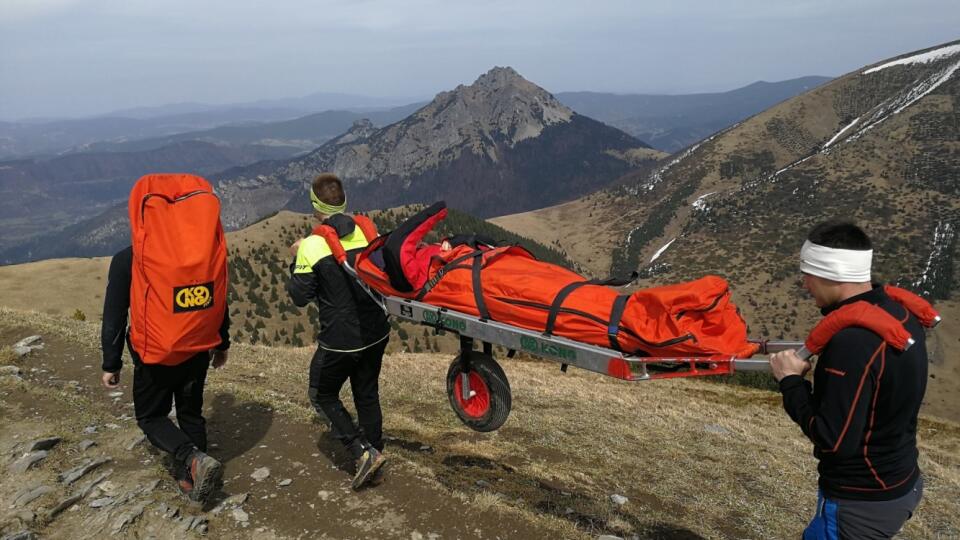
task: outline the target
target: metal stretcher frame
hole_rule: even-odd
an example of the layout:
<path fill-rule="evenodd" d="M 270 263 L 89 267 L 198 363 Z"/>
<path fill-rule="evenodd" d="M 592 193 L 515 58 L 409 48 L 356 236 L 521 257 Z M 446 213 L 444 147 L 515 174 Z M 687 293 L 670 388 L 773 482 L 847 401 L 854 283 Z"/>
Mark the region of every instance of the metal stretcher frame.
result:
<path fill-rule="evenodd" d="M 737 371 L 769 371 L 767 358 L 740 359 L 733 356 L 649 357 L 631 355 L 611 349 L 526 329 L 406 298 L 384 295 L 374 290 L 360 278 L 350 264 L 344 260 L 343 267 L 385 312 L 399 319 L 435 328 L 439 332 L 452 332 L 459 336 L 460 352 L 453 360 L 447 373 L 447 392 L 451 407 L 465 425 L 476 431 L 487 432 L 499 429 L 507 419 L 512 406 L 511 390 L 506 375 L 493 357 L 493 345 L 499 345 L 511 351 L 520 351 L 560 363 L 564 373 L 570 365 L 626 381 L 633 381 L 718 375 L 731 375 Z M 801 349 L 801 342 L 756 340 L 760 353 L 765 354 L 790 348 Z M 482 341 L 482 351 L 474 351 L 475 341 Z"/>
<path fill-rule="evenodd" d="M 628 381 L 639 381 L 668 378 L 732 374 L 736 371 L 761 371 L 770 370 L 767 358 L 739 359 L 733 356 L 679 357 L 647 357 L 633 356 L 614 350 L 553 335 L 548 336 L 537 332 L 408 299 L 379 295 L 381 304 L 388 313 L 400 319 L 425 325 L 503 347 L 556 361 L 565 366 L 569 365 Z M 763 354 L 791 348 L 798 349 L 804 344 L 798 341 L 757 341 Z M 659 371 L 651 367 L 670 367 L 676 370 Z"/>
<path fill-rule="evenodd" d="M 506 324 L 409 299 L 384 295 L 371 289 L 357 274 L 356 270 L 345 261 L 343 266 L 359 283 L 364 290 L 389 314 L 401 319 L 455 333 L 461 336 L 546 358 L 561 363 L 563 371 L 569 365 L 628 381 L 732 374 L 737 371 L 769 371 L 769 361 L 765 358 L 742 359 L 730 356 L 650 357 L 635 356 L 611 349 Z M 759 354 L 767 354 L 787 349 L 801 349 L 804 343 L 792 341 L 751 340 L 760 346 Z"/>

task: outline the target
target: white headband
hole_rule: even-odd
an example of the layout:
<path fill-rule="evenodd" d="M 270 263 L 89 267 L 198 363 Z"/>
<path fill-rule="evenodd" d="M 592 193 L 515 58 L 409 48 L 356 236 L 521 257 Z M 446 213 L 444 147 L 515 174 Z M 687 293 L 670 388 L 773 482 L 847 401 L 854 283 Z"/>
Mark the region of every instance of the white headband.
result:
<path fill-rule="evenodd" d="M 872 250 L 853 250 L 832 248 L 805 241 L 801 250 L 801 272 L 838 282 L 847 282 L 862 283 L 871 281 Z"/>

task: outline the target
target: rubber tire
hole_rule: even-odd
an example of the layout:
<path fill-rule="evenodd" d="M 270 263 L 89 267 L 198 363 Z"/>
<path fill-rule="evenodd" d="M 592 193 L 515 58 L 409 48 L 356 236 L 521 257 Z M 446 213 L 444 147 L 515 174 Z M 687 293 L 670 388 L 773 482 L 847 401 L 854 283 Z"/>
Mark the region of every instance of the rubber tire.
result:
<path fill-rule="evenodd" d="M 470 361 L 471 373 L 476 373 L 486 385 L 489 394 L 490 404 L 485 414 L 479 418 L 468 414 L 461 407 L 455 395 L 455 384 L 461 373 L 460 356 L 456 357 L 450 365 L 447 375 L 447 386 L 448 398 L 452 408 L 463 423 L 474 431 L 483 432 L 495 431 L 505 423 L 511 410 L 512 402 L 512 395 L 508 380 L 506 375 L 498 363 L 491 357 L 478 352 L 472 352 Z"/>

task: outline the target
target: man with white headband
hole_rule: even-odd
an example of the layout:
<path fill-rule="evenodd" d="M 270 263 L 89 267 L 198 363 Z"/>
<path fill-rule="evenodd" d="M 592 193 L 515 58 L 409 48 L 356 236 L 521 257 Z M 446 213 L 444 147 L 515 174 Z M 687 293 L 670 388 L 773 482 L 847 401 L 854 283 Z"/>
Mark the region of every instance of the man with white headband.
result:
<path fill-rule="evenodd" d="M 918 452 L 916 444 L 917 417 L 924 395 L 927 376 L 927 356 L 923 328 L 916 318 L 884 292 L 881 286 L 871 284 L 872 248 L 869 238 L 860 228 L 849 222 L 826 222 L 814 227 L 801 249 L 800 264 L 804 285 L 824 315 L 854 302 L 865 301 L 880 307 L 901 321 L 917 343 L 902 353 L 887 346 L 879 335 L 860 326 L 849 327 L 837 332 L 819 355 L 811 383 L 804 378 L 811 366 L 791 349 L 772 355 L 769 361 L 782 393 L 785 410 L 814 444 L 814 454 L 819 460 L 819 494 L 815 516 L 803 533 L 804 540 L 835 538 L 892 538 L 912 515 L 922 496 L 923 483 L 917 462 Z"/>
<path fill-rule="evenodd" d="M 380 482 L 385 461 L 378 379 L 390 329 L 384 312 L 344 270 L 336 259 L 331 243 L 343 249 L 349 261 L 368 244 L 367 232 L 361 225 L 363 217 L 345 214 L 346 197 L 341 180 L 333 173 L 322 173 L 311 184 L 310 195 L 315 217 L 327 230 L 331 236 L 325 237 L 316 232 L 292 245 L 291 252 L 296 258 L 291 267 L 291 277 L 287 287 L 293 301 L 299 308 L 316 301 L 321 327 L 318 337 L 318 347 L 310 364 L 308 396 L 315 409 L 329 420 L 332 435 L 340 440 L 356 461 L 356 471 L 352 485 L 354 489 Z M 358 427 L 340 399 L 340 390 L 349 378 L 359 423 Z"/>

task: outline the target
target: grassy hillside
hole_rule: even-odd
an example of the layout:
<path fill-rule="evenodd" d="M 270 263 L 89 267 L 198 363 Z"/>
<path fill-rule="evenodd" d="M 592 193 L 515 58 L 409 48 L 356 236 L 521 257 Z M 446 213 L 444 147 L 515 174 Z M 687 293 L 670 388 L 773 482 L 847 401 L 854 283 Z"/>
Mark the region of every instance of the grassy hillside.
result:
<path fill-rule="evenodd" d="M 882 61 L 850 73 L 744 120 L 660 162 L 653 172 L 633 173 L 620 180 L 621 187 L 596 193 L 578 201 L 517 216 L 499 217 L 495 222 L 514 231 L 524 229 L 542 241 L 558 241 L 575 259 L 592 258 L 594 274 L 641 272 L 640 286 L 653 286 L 715 274 L 726 278 L 754 336 L 776 339 L 803 339 L 821 315 L 799 284 L 798 255 L 806 233 L 817 222 L 844 217 L 858 222 L 875 241 L 874 280 L 901 285 L 934 300 L 947 322 L 928 334 L 931 368 L 927 403 L 943 415 L 960 419 L 960 326 L 956 283 L 960 283 L 960 196 L 960 140 L 957 120 L 960 109 L 960 54 L 946 43 L 928 61 Z M 576 231 L 576 236 L 559 239 L 566 231 Z"/>
<path fill-rule="evenodd" d="M 230 285 L 229 295 L 233 325 L 231 334 L 234 341 L 256 344 L 302 346 L 314 343 L 318 322 L 316 306 L 299 309 L 290 302 L 285 286 L 292 260 L 288 247 L 296 240 L 308 234 L 314 223 L 311 216 L 283 211 L 242 230 L 228 234 Z M 0 267 L 0 287 L 6 292 L 0 305 L 22 309 L 37 309 L 45 312 L 101 320 L 109 257 L 87 259 L 60 259 Z M 504 242 L 523 245 L 541 259 L 568 267 L 575 266 L 559 248 L 546 246 L 451 208 L 448 216 L 429 237 L 430 242 L 456 233 L 479 233 Z M 394 333 L 389 347 L 390 351 L 454 351 L 457 345 L 453 338 L 436 335 L 424 327 L 393 322 Z M 381 231 L 390 231 L 422 207 L 412 206 L 373 212 L 371 216 Z M 68 281 L 71 287 L 62 287 Z"/>
<path fill-rule="evenodd" d="M 436 499 L 465 501 L 467 508 L 447 517 L 452 522 L 469 524 L 489 537 L 516 520 L 528 522 L 528 537 L 593 538 L 600 534 L 654 538 L 783 538 L 798 536 L 814 508 L 816 472 L 810 444 L 782 411 L 777 393 L 692 380 L 628 383 L 574 369 L 563 375 L 554 364 L 508 360 L 502 361 L 514 394 L 514 410 L 503 429 L 485 435 L 466 430 L 449 410 L 443 381 L 449 359 L 446 355 L 392 353 L 385 360 L 381 383 L 388 451 L 400 466 L 381 491 L 375 489 L 362 506 L 379 503 L 382 515 L 409 503 L 408 483 L 437 492 Z M 307 367 L 313 348 L 268 347 L 237 344 L 226 369 L 210 374 L 208 394 L 217 415 L 216 452 L 234 454 L 238 443 L 254 454 L 259 446 L 233 438 L 237 422 L 251 422 L 254 414 L 268 414 L 287 431 L 269 443 L 279 453 L 266 463 L 276 470 L 297 459 L 317 462 L 309 457 L 322 424 L 310 425 L 315 416 L 306 397 Z M 960 533 L 960 425 L 922 416 L 919 427 L 920 460 L 926 478 L 925 499 L 904 532 L 904 538 L 950 538 Z M 95 385 L 96 370 L 84 372 L 60 350 L 89 363 L 96 357 L 99 325 L 31 312 L 0 309 L 0 334 L 7 339 L 39 332 L 53 342 L 49 357 L 44 352 L 13 362 L 24 369 L 45 365 L 63 385 L 72 372 L 57 373 L 74 365 L 82 386 Z M 275 504 L 266 496 L 269 486 L 250 485 L 248 473 L 262 462 L 228 462 L 225 490 L 230 494 L 249 490 L 257 524 L 298 535 L 308 527 L 317 535 L 336 524 L 299 515 L 282 510 L 320 502 L 317 491 L 335 489 L 322 477 L 296 477 L 294 486 L 305 485 L 295 501 L 281 493 Z M 372 533 L 385 538 L 410 538 L 411 523 L 395 521 Z M 226 395 L 235 406 L 233 416 L 221 417 L 219 407 Z M 45 406 L 55 415 L 56 400 L 47 398 L 23 407 Z M 2 386 L 0 402 L 16 395 L 12 387 Z M 621 507 L 610 500 L 614 493 L 629 499 Z M 255 413 L 266 405 L 273 413 Z"/>
<path fill-rule="evenodd" d="M 489 219 L 491 223 L 518 234 L 533 238 L 545 244 L 553 246 L 568 254 L 591 277 L 606 277 L 610 271 L 613 252 L 629 233 L 631 216 L 641 210 L 628 208 L 623 201 L 623 197 L 607 191 L 600 191 L 574 201 L 529 212 L 501 216 Z"/>
<path fill-rule="evenodd" d="M 312 217 L 284 211 L 231 235 L 229 266 L 231 274 L 231 313 L 237 324 L 231 333 L 234 339 L 255 344 L 270 344 L 300 346 L 312 344 L 318 326 L 318 312 L 313 305 L 301 310 L 291 303 L 284 287 L 292 258 L 287 247 L 308 233 L 314 224 Z M 544 260 L 571 267 L 572 263 L 558 250 L 524 238 L 464 213 L 451 209 L 447 218 L 427 238 L 428 242 L 459 233 L 480 233 L 505 242 L 523 245 Z M 388 350 L 419 352 L 455 350 L 456 340 L 436 335 L 424 327 L 393 321 L 394 334 Z M 422 207 L 411 206 L 370 213 L 379 231 L 388 232 Z"/>

